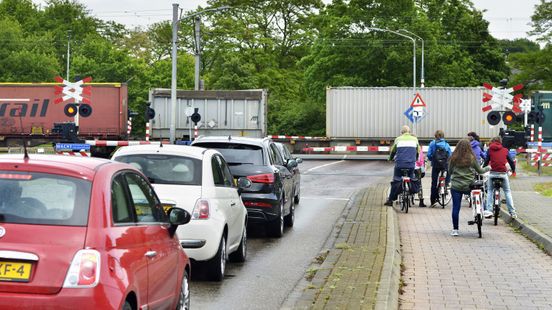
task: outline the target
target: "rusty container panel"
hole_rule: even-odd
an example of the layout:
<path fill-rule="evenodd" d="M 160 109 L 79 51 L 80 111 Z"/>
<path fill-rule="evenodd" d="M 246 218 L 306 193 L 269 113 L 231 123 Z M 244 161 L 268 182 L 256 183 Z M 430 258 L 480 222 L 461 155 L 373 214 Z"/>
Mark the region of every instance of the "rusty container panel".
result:
<path fill-rule="evenodd" d="M 54 123 L 67 122 L 74 122 L 74 117 L 65 116 L 64 107 L 74 99 L 57 104 L 53 102 L 62 95 L 55 93 L 54 86 L 61 84 L 51 83 L 16 83 L 12 84 L 4 83 L 0 85 L 0 135 L 4 138 L 16 138 L 30 135 L 31 138 L 47 138 L 52 135 L 52 130 Z M 126 84 L 110 83 L 90 83 L 92 93 L 89 97 L 91 101 L 92 113 L 89 117 L 79 117 L 79 136 L 86 138 L 119 139 L 126 137 L 127 115 L 127 88 Z M 19 116 L 18 111 L 21 111 L 21 119 Z"/>

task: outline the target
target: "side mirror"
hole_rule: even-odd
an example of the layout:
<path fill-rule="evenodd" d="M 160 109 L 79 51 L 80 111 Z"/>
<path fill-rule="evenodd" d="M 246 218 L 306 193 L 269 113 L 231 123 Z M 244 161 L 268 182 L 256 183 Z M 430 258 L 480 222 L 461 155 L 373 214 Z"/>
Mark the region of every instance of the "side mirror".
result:
<path fill-rule="evenodd" d="M 295 158 L 296 162 L 299 164 L 303 162 L 303 159 L 301 158 Z"/>
<path fill-rule="evenodd" d="M 191 216 L 190 213 L 183 209 L 178 208 L 174 207 L 176 208 L 172 208 L 168 211 L 169 223 L 170 223 L 169 232 L 171 236 L 172 237 L 176 231 L 177 227 L 180 225 L 186 224 L 191 220 Z"/>
<path fill-rule="evenodd" d="M 251 187 L 252 183 L 248 178 L 244 177 L 240 177 L 238 180 L 238 194 L 240 194 L 244 191 L 243 190 L 248 188 Z"/>
<path fill-rule="evenodd" d="M 294 159 L 289 159 L 287 162 L 287 167 L 290 169 L 296 168 L 298 165 L 297 161 Z"/>

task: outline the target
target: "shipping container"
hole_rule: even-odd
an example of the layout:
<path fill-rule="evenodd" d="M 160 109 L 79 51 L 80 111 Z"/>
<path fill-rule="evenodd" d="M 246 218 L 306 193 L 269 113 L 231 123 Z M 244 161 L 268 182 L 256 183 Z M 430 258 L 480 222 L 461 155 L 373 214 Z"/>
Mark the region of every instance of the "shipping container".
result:
<path fill-rule="evenodd" d="M 552 101 L 552 91 L 538 91 L 532 94 L 532 111 L 540 111 L 541 108 L 544 114 L 545 118 L 544 124 L 542 124 L 543 136 L 543 140 L 548 142 L 552 142 L 552 107 L 551 109 Z M 534 133 L 537 134 L 537 128 Z M 538 128 L 539 125 L 534 125 Z"/>
<path fill-rule="evenodd" d="M 426 117 L 416 124 L 411 123 L 404 113 L 409 107 L 414 98 L 412 88 L 402 87 L 329 87 L 326 92 L 326 129 L 327 137 L 333 139 L 389 140 L 393 139 L 400 134 L 400 130 L 403 125 L 409 125 L 414 133 L 421 139 L 428 140 L 433 139 L 435 131 L 439 129 L 444 130 L 446 139 L 454 140 L 464 138 L 468 132 L 473 131 L 477 132 L 481 138 L 489 138 L 498 135 L 501 124 L 491 127 L 486 120 L 487 113 L 481 112 L 484 105 L 482 100 L 485 89 L 481 87 L 434 87 L 417 89 L 426 105 Z"/>
<path fill-rule="evenodd" d="M 267 123 L 267 90 L 237 90 L 215 91 L 197 91 L 177 90 L 176 122 L 176 139 L 189 140 L 190 131 L 193 127 L 193 123 L 186 115 L 186 108 L 197 108 L 202 120 L 198 121 L 199 135 L 214 136 L 226 135 L 256 137 L 266 137 Z M 171 117 L 171 89 L 151 89 L 150 94 L 151 107 L 155 110 L 155 117 L 152 121 L 152 137 L 157 139 L 162 138 L 169 138 Z"/>
<path fill-rule="evenodd" d="M 12 142 L 20 144 L 21 139 L 25 138 L 32 145 L 59 139 L 59 135 L 52 132 L 55 123 L 74 122 L 74 117 L 65 116 L 64 108 L 69 101 L 55 104 L 55 100 L 64 94 L 56 94 L 54 86 L 64 86 L 57 83 L 0 83 L 0 146 L 6 146 Z M 92 110 L 91 116 L 79 118 L 79 139 L 103 139 L 118 140 L 127 138 L 127 84 L 115 83 L 90 83 L 84 85 L 91 86 L 91 93 L 89 97 Z"/>

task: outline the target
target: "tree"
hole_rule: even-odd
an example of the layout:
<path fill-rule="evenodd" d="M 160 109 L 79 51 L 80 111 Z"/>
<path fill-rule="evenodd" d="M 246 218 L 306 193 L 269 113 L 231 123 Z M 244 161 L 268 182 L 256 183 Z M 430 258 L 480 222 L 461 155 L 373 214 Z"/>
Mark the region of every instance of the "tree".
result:
<path fill-rule="evenodd" d="M 533 30 L 528 34 L 539 36 L 538 40 L 549 43 L 552 37 L 552 2 L 546 2 L 545 0 L 541 0 L 541 3 L 535 7 L 535 11 L 531 18 L 532 22 Z"/>

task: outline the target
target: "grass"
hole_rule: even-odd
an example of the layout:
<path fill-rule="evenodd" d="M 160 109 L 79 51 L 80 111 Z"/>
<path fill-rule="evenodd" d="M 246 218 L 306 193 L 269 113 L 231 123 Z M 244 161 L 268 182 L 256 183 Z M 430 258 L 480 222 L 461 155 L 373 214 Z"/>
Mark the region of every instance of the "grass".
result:
<path fill-rule="evenodd" d="M 307 281 L 311 281 L 314 277 L 316 274 L 319 268 L 311 267 L 310 268 L 306 270 L 306 274 L 305 277 Z"/>
<path fill-rule="evenodd" d="M 528 172 L 534 173 L 534 174 L 538 173 L 537 167 L 535 166 L 528 165 L 527 162 L 526 157 L 523 155 L 519 156 L 517 156 L 517 164 L 520 165 L 522 170 Z M 552 167 L 541 167 L 542 173 L 542 175 L 547 176 L 552 176 Z"/>
<path fill-rule="evenodd" d="M 541 194 L 548 197 L 552 197 L 552 182 L 545 182 L 547 183 L 543 183 L 535 184 L 534 189 Z"/>

